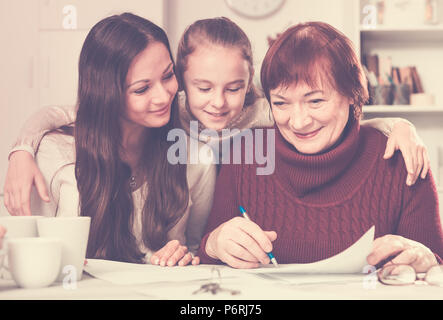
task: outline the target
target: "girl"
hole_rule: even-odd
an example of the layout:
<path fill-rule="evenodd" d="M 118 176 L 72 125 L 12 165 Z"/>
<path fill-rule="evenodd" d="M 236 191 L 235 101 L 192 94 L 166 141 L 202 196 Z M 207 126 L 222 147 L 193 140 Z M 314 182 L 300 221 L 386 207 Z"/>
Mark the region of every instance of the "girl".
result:
<path fill-rule="evenodd" d="M 81 51 L 79 65 L 78 108 L 74 126 L 65 126 L 45 136 L 37 149 L 36 162 L 42 172 L 42 179 L 49 184 L 51 203 L 33 202 L 33 213 L 54 216 L 79 215 L 91 217 L 91 226 L 87 252 L 88 257 L 141 263 L 146 262 L 163 265 L 176 265 L 196 264 L 200 261 L 187 250 L 197 250 L 206 217 L 211 205 L 216 168 L 211 164 L 183 165 L 170 165 L 167 159 L 167 151 L 170 145 L 166 138 L 168 132 L 176 126 L 178 113 L 176 98 L 178 84 L 175 77 L 173 61 L 167 37 L 163 30 L 149 21 L 133 14 L 126 13 L 106 18 L 96 24 L 88 34 Z M 5 204 L 16 201 L 9 195 L 5 195 Z"/>

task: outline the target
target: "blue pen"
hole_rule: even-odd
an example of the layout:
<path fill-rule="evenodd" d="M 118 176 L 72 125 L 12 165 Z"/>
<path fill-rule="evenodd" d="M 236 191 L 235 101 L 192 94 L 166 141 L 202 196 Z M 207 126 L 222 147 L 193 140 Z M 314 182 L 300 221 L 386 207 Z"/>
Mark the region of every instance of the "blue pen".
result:
<path fill-rule="evenodd" d="M 271 261 L 275 267 L 278 267 L 278 264 L 275 257 L 272 252 L 267 252 L 269 253 L 266 253 L 271 260 Z M 239 206 L 240 211 L 244 218 L 245 218 L 249 221 L 251 221 L 251 220 L 247 214 L 245 209 L 241 206 Z"/>

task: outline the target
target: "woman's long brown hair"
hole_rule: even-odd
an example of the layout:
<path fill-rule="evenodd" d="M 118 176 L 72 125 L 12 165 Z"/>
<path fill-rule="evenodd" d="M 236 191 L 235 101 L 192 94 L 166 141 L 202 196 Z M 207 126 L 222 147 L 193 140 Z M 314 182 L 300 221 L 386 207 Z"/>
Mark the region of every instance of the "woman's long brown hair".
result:
<path fill-rule="evenodd" d="M 166 46 L 172 59 L 169 43 L 165 32 L 159 27 L 147 20 L 129 13 L 107 17 L 97 23 L 88 34 L 81 51 L 79 65 L 78 110 L 74 131 L 76 150 L 76 159 L 75 170 L 80 199 L 80 215 L 91 217 L 91 225 L 87 256 L 91 258 L 101 258 L 131 262 L 141 262 L 143 255 L 139 249 L 132 231 L 134 220 L 134 208 L 129 182 L 131 171 L 129 166 L 123 162 L 119 154 L 122 137 L 119 119 L 124 112 L 125 104 L 125 86 L 127 73 L 133 59 L 153 42 L 161 42 Z M 186 165 L 171 165 L 167 160 L 167 150 L 172 142 L 167 141 L 167 132 L 176 126 L 178 114 L 176 99 L 174 99 L 170 121 L 165 127 L 147 129 L 142 155 L 142 169 L 148 185 L 148 194 L 142 212 L 142 228 L 144 246 L 156 251 L 165 244 L 167 231 L 178 222 L 187 208 L 189 196 L 186 174 Z"/>

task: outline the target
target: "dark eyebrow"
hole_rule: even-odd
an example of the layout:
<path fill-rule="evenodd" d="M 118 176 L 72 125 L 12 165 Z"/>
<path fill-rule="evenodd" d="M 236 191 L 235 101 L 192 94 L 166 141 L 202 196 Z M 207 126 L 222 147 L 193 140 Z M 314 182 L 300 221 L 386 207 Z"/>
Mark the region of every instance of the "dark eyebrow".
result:
<path fill-rule="evenodd" d="M 275 98 L 279 99 L 286 100 L 286 98 L 280 95 L 276 94 L 271 94 L 271 96 L 273 96 Z"/>
<path fill-rule="evenodd" d="M 246 82 L 242 79 L 238 79 L 240 80 L 235 80 L 231 82 L 230 82 L 226 85 L 228 85 L 242 84 L 242 85 Z"/>
<path fill-rule="evenodd" d="M 325 93 L 321 90 L 316 90 L 305 94 L 304 97 L 308 97 L 317 93 Z"/>
<path fill-rule="evenodd" d="M 309 92 L 305 94 L 304 93 L 304 97 L 308 97 L 317 93 L 324 93 L 324 91 L 320 90 L 317 90 Z M 280 95 L 276 94 L 271 94 L 271 96 L 273 96 L 275 98 L 279 99 L 286 100 L 286 98 Z"/>
<path fill-rule="evenodd" d="M 211 82 L 207 80 L 201 79 L 194 79 L 193 78 L 192 83 L 197 84 L 211 84 Z"/>
<path fill-rule="evenodd" d="M 148 83 L 151 81 L 148 79 L 140 79 L 142 80 L 138 80 L 127 86 L 128 88 L 138 83 L 143 82 Z M 167 73 L 171 68 L 172 65 L 173 67 L 173 63 L 172 62 L 164 69 L 163 74 Z"/>

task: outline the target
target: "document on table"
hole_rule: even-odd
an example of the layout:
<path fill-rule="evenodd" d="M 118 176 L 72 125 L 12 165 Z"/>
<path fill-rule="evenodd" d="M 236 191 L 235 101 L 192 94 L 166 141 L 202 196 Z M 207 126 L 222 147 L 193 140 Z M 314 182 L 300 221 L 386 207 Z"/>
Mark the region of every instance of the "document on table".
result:
<path fill-rule="evenodd" d="M 224 265 L 204 265 L 177 267 L 162 267 L 154 265 L 129 263 L 96 259 L 88 259 L 88 262 L 84 269 L 91 276 L 117 284 L 122 284 L 126 285 L 162 282 L 168 282 L 206 280 L 217 280 L 219 272 L 222 278 L 242 277 L 246 274 L 251 275 L 257 274 L 261 277 L 288 279 L 293 275 L 308 274 L 361 274 L 367 266 L 366 258 L 371 251 L 375 232 L 375 227 L 373 226 L 357 241 L 347 249 L 332 257 L 317 262 L 304 264 L 282 264 L 277 268 L 272 265 L 265 265 L 256 269 L 234 269 Z"/>
<path fill-rule="evenodd" d="M 89 259 L 84 269 L 87 273 L 96 278 L 111 282 L 115 284 L 129 285 L 170 281 L 168 282 L 181 281 L 189 281 L 209 279 L 218 276 L 213 270 L 215 266 L 209 265 L 171 267 L 163 267 L 155 265 L 145 264 L 128 263 L 115 261 L 96 259 Z M 225 266 L 220 266 L 216 268 L 222 268 L 234 271 L 236 270 Z"/>
<path fill-rule="evenodd" d="M 272 274 L 276 273 L 280 274 L 285 273 L 307 273 L 311 274 L 315 273 L 326 274 L 351 274 L 362 273 L 368 265 L 366 259 L 372 250 L 372 248 L 375 232 L 375 226 L 372 226 L 363 236 L 352 245 L 340 253 L 336 255 L 326 259 L 312 263 L 298 264 L 280 264 L 278 268 L 274 267 L 272 264 L 264 265 L 260 268 L 247 270 L 247 272 L 252 273 Z"/>

